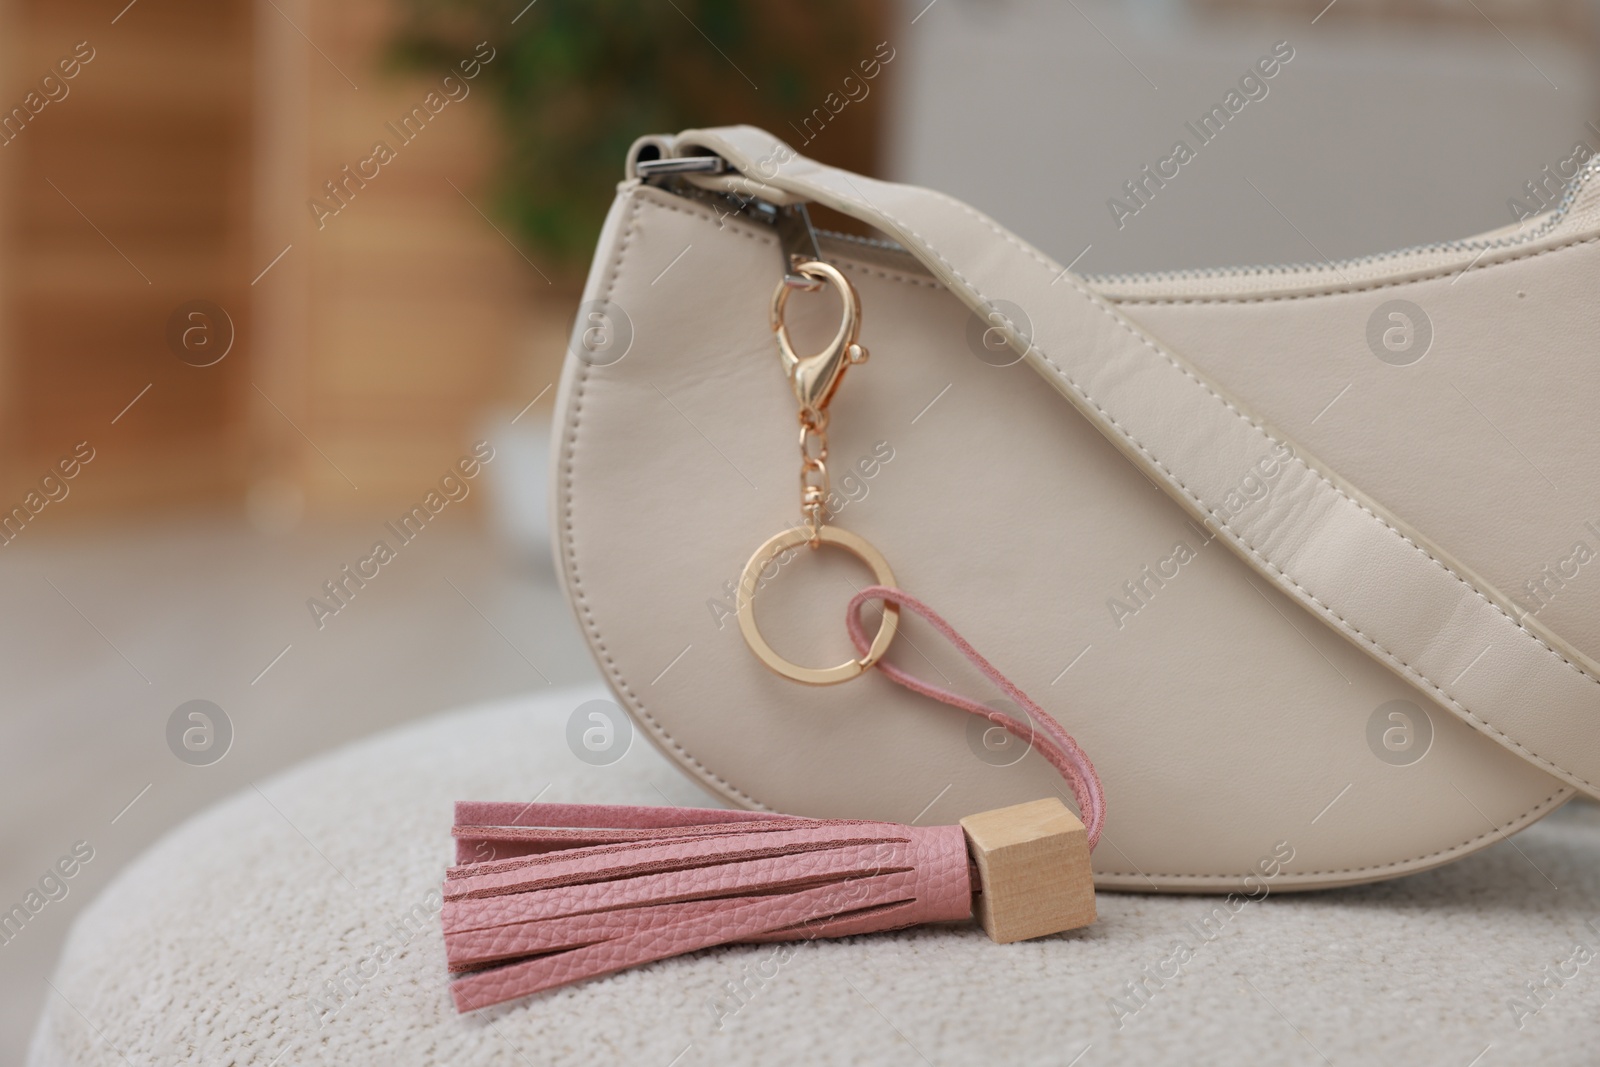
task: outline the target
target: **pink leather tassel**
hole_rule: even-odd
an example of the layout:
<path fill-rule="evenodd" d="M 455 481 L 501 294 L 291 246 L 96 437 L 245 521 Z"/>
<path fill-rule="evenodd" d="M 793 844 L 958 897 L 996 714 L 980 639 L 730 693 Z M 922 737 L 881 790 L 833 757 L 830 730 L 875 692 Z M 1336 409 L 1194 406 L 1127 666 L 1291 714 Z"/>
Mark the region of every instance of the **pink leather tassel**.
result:
<path fill-rule="evenodd" d="M 972 879 L 964 834 L 957 826 L 917 827 L 881 822 L 812 819 L 707 809 L 464 802 L 457 806 L 455 834 L 460 863 L 448 871 L 442 914 L 448 966 L 462 975 L 451 984 L 457 1010 L 465 1012 L 682 953 L 731 942 L 841 936 L 970 917 Z"/>
<path fill-rule="evenodd" d="M 442 921 L 455 1005 L 464 1012 L 720 944 L 852 935 L 971 917 L 975 876 L 962 826 L 917 827 L 884 822 L 812 819 L 764 812 L 594 805 L 461 802 L 456 807 L 457 864 L 446 875 Z M 1091 762 L 1059 723 L 1006 678 L 927 605 L 900 590 L 871 585 L 849 603 L 847 630 L 861 654 L 869 643 L 858 614 L 867 600 L 888 600 L 923 617 L 1028 714 L 1037 727 L 945 689 L 923 682 L 880 659 L 877 668 L 894 682 L 1000 725 L 1033 747 L 1067 779 L 1083 817 L 1081 826 L 1057 805 L 1083 838 L 1076 876 L 1088 903 L 1083 908 L 1063 907 L 1076 924 L 1093 920 L 1093 892 L 1087 852 L 1099 838 L 1106 811 L 1103 789 Z M 1070 928 L 1065 919 L 1038 932 Z"/>

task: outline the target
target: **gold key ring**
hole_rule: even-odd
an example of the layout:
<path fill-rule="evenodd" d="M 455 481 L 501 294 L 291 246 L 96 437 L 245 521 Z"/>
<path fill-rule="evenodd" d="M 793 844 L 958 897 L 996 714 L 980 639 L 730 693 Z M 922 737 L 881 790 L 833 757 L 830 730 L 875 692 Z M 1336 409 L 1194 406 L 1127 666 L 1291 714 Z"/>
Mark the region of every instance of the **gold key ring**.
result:
<path fill-rule="evenodd" d="M 849 366 L 867 361 L 868 351 L 857 341 L 861 317 L 859 297 L 850 281 L 836 268 L 822 261 L 795 262 L 794 273 L 818 285 L 829 284 L 838 292 L 844 309 L 837 333 L 823 352 L 805 358 L 795 353 L 783 316 L 793 286 L 786 281 L 779 282 L 771 302 L 771 324 L 784 370 L 799 407 L 801 509 L 807 524 L 786 530 L 767 540 L 750 558 L 742 572 L 737 591 L 737 613 L 740 629 L 749 647 L 765 665 L 781 675 L 809 685 L 828 685 L 850 680 L 876 664 L 892 642 L 898 623 L 898 605 L 886 604 L 883 621 L 866 654 L 830 668 L 811 668 L 793 663 L 776 652 L 761 634 L 754 615 L 754 597 L 761 574 L 781 554 L 805 544 L 815 550 L 827 544 L 854 554 L 872 570 L 876 584 L 894 587 L 894 577 L 885 559 L 869 542 L 852 533 L 825 525 L 829 484 L 826 460 L 830 403 Z"/>
<path fill-rule="evenodd" d="M 777 534 L 762 545 L 749 560 L 741 576 L 737 591 L 737 616 L 741 632 L 750 648 L 765 665 L 783 676 L 809 685 L 830 685 L 853 679 L 875 664 L 888 648 L 897 630 L 899 609 L 894 603 L 885 603 L 882 623 L 866 654 L 829 668 L 812 668 L 793 663 L 776 652 L 760 633 L 754 614 L 754 596 L 761 574 L 772 561 L 785 552 L 811 542 L 813 535 L 811 529 L 796 527 Z M 823 525 L 818 532 L 820 543 L 841 548 L 857 557 L 872 570 L 875 584 L 894 587 L 895 581 L 886 559 L 866 540 L 848 531 Z"/>

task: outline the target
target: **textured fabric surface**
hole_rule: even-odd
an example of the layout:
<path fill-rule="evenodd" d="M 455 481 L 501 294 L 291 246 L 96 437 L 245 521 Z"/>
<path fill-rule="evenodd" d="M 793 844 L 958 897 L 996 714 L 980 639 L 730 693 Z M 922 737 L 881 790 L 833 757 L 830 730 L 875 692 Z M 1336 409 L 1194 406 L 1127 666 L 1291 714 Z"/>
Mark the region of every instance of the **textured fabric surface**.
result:
<path fill-rule="evenodd" d="M 951 926 L 801 945 L 762 945 L 702 951 L 465 1017 L 455 1015 L 447 988 L 437 889 L 451 856 L 452 801 L 462 799 L 704 804 L 703 798 L 639 737 L 618 763 L 592 767 L 568 749 L 568 717 L 602 691 L 566 690 L 439 717 L 321 757 L 196 816 L 123 872 L 76 923 L 31 1049 L 33 1067 L 130 1064 L 353 1065 L 840 1063 L 1239 1064 L 1593 1064 L 1600 1033 L 1600 809 L 1575 803 L 1515 838 L 1443 869 L 1376 886 L 1229 904 L 1222 898 L 1101 894 L 1095 927 L 1039 941 L 997 947 L 973 926 Z"/>

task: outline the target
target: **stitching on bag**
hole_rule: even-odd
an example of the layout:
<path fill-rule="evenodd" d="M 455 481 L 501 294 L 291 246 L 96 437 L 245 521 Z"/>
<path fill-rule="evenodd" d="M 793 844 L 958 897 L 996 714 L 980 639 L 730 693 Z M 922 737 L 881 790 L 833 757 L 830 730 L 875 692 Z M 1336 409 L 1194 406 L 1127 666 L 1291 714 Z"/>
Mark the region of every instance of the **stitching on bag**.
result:
<path fill-rule="evenodd" d="M 564 477 L 563 553 L 570 586 L 584 616 L 586 628 L 603 657 L 607 669 L 634 708 L 679 759 L 700 776 L 753 807 L 768 811 L 773 809 L 714 772 L 689 753 L 645 707 L 625 681 L 601 634 L 583 589 L 576 556 L 573 520 L 573 466 L 584 391 L 591 368 L 586 364 L 580 367 L 566 418 Z M 1306 876 L 1376 874 L 1439 858 L 1466 848 L 1525 821 L 1570 790 L 1564 787 L 1540 803 L 1502 823 L 1477 838 L 1410 859 L 1369 866 L 1294 873 Z M 607 300 L 616 287 L 622 261 L 643 204 L 693 217 L 723 230 L 723 222 L 704 211 L 688 210 L 640 191 L 634 202 L 611 264 L 603 298 Z M 942 290 L 942 284 L 842 262 L 839 266 L 879 275 L 885 279 Z M 1209 880 L 1221 883 L 1236 881 L 1237 876 L 1184 873 L 1144 874 L 1148 878 Z M 759 243 L 774 245 L 774 240 L 738 226 L 736 232 Z M 1102 871 L 1107 875 L 1137 877 L 1141 872 Z"/>
<path fill-rule="evenodd" d="M 842 260 L 830 259 L 829 262 L 853 273 L 877 277 L 913 286 L 941 290 L 946 290 L 937 280 L 899 273 Z"/>
<path fill-rule="evenodd" d="M 1569 797 L 1574 791 L 1569 787 L 1563 786 L 1535 806 L 1503 824 L 1453 846 L 1428 854 L 1400 861 L 1352 868 L 1284 872 L 1294 877 L 1305 878 L 1328 875 L 1375 873 L 1438 858 L 1476 845 L 1493 836 L 1503 834 L 1506 828 L 1525 820 L 1558 801 Z M 1231 875 L 1204 875 L 1101 870 L 1099 874 L 1131 877 L 1166 878 L 1185 878 L 1229 882 L 1237 880 Z"/>
<path fill-rule="evenodd" d="M 1538 754 L 1473 712 L 1430 678 L 1350 622 L 1262 554 L 1248 540 L 1202 501 L 1182 480 L 1094 399 L 1040 345 L 1030 340 L 1044 360 L 1077 395 L 1102 415 L 1126 441 L 1135 446 L 1187 496 L 1255 557 L 1339 623 L 1340 627 L 1380 652 L 1409 676 L 1429 686 L 1443 701 L 1496 738 L 1540 765 L 1565 775 L 1594 792 L 1598 787 L 1579 775 Z M 1600 686 L 1600 681 L 1520 624 L 1449 567 L 1296 455 L 1296 464 L 1438 567 L 1526 636 L 1579 675 Z M 1162 358 L 1270 443 L 1281 444 L 1276 438 L 1207 383 L 1140 334 L 1075 279 L 1063 272 L 1070 284 L 1130 336 Z M 957 207 L 1053 273 L 1053 265 L 1043 256 L 970 207 L 949 196 L 930 190 L 931 195 Z M 916 230 L 880 207 L 868 205 L 926 247 L 951 273 L 992 308 L 994 303 Z"/>
<path fill-rule="evenodd" d="M 636 216 L 639 203 L 648 203 L 653 207 L 703 221 L 709 221 L 715 224 L 718 230 L 727 230 L 757 243 L 770 246 L 776 243 L 773 237 L 744 226 L 725 227 L 722 218 L 714 218 L 705 212 L 686 208 L 665 199 L 669 194 L 656 192 L 643 186 L 638 192 L 634 210 Z"/>
<path fill-rule="evenodd" d="M 1286 294 L 1266 294 L 1244 297 L 1198 296 L 1194 297 L 1150 298 L 1134 297 L 1122 298 L 1104 297 L 1120 305 L 1158 306 L 1169 305 L 1233 304 L 1265 303 L 1296 300 L 1325 296 L 1367 292 L 1430 281 L 1473 270 L 1484 271 L 1553 253 L 1568 251 L 1600 240 L 1600 236 L 1589 236 L 1546 247 L 1520 253 L 1484 263 L 1474 263 L 1460 271 L 1455 267 L 1444 268 L 1402 279 L 1377 281 L 1359 284 L 1337 285 L 1303 292 Z"/>
<path fill-rule="evenodd" d="M 576 541 L 573 520 L 573 469 L 585 389 L 591 366 L 583 363 L 578 373 L 568 414 L 563 476 L 565 485 L 563 525 L 564 556 L 569 577 L 569 586 L 607 671 L 615 681 L 619 690 L 656 735 L 685 763 L 703 777 L 714 782 L 730 794 L 755 807 L 770 810 L 767 806 L 704 765 L 672 737 L 642 702 L 627 682 L 600 632 L 585 593 L 577 562 Z M 615 289 L 625 255 L 635 231 L 641 205 L 649 199 L 640 195 L 631 206 L 614 257 L 608 267 L 608 278 L 600 299 L 608 302 Z"/>

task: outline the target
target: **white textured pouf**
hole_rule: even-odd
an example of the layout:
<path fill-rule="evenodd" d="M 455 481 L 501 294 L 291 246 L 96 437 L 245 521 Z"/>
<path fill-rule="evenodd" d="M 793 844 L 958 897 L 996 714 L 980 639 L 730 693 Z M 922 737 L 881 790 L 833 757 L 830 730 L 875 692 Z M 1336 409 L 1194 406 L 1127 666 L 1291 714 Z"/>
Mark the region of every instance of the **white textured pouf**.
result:
<path fill-rule="evenodd" d="M 542 799 L 635 803 L 707 803 L 640 738 L 617 764 L 594 767 L 576 758 L 565 739 L 574 709 L 603 692 L 570 690 L 441 716 L 338 751 L 245 792 L 186 823 L 122 873 L 75 924 L 32 1046 L 33 1067 L 196 1064 L 269 1065 L 679 1064 L 1233 1063 L 1594 1064 L 1600 1044 L 1600 809 L 1573 805 L 1518 836 L 1450 867 L 1379 886 L 1303 896 L 1276 895 L 1231 913 L 1217 898 L 1101 895 L 1099 924 L 1082 933 L 999 947 L 974 928 L 941 928 L 793 946 L 736 947 L 698 953 L 462 1018 L 448 999 L 435 891 L 450 855 L 451 802 L 457 799 Z"/>

